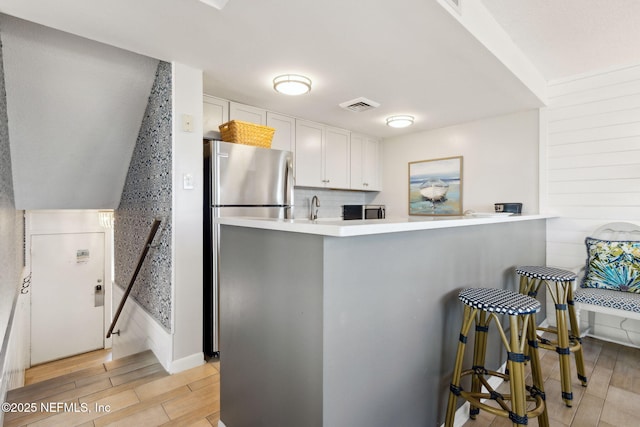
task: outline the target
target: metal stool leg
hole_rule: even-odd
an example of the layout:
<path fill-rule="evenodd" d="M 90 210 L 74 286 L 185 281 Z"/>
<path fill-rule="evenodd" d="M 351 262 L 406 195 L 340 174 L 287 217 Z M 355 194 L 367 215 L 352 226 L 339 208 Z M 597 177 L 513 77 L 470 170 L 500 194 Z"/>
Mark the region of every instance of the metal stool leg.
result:
<path fill-rule="evenodd" d="M 531 395 L 544 401 L 545 401 L 544 385 L 541 365 L 540 364 L 538 346 L 536 324 L 535 316 L 529 315 L 527 320 L 528 324 L 528 328 L 526 332 L 527 341 L 531 365 L 531 372 L 533 385 L 531 388 Z M 544 402 L 543 410 L 538 417 L 538 421 L 539 427 L 549 427 L 548 413 L 546 407 L 546 402 Z"/>
<path fill-rule="evenodd" d="M 514 426 L 527 424 L 527 408 L 525 391 L 524 368 L 525 357 L 523 352 L 524 348 L 521 344 L 518 316 L 509 316 L 510 324 L 510 341 L 508 346 L 509 350 L 507 363 L 509 367 L 511 397 L 512 401 L 512 407 L 509 416 Z"/>
<path fill-rule="evenodd" d="M 462 373 L 462 367 L 465 348 L 467 340 L 467 336 L 472 323 L 473 323 L 477 310 L 465 305 L 464 310 L 463 321 L 459 337 L 459 341 L 452 379 L 450 386 L 450 390 L 445 423 L 445 427 L 449 427 L 453 426 L 455 415 L 457 398 L 460 394 L 461 389 L 460 384 Z"/>
<path fill-rule="evenodd" d="M 571 407 L 573 398 L 571 379 L 570 357 L 571 353 L 568 333 L 567 316 L 567 298 L 566 287 L 557 282 L 547 284 L 555 303 L 557 338 L 557 346 L 555 350 L 559 355 L 562 394 L 562 398 L 566 406 Z"/>
<path fill-rule="evenodd" d="M 578 379 L 580 380 L 582 386 L 586 387 L 588 382 L 584 365 L 584 361 L 582 345 L 582 341 L 580 337 L 580 332 L 573 299 L 573 287 L 571 283 L 569 283 L 567 292 L 568 297 L 567 298 L 569 318 L 571 329 L 571 340 L 573 343 L 572 350 L 574 353 L 576 361 L 576 367 Z"/>
<path fill-rule="evenodd" d="M 476 316 L 475 329 L 475 339 L 473 361 L 473 365 L 472 369 L 476 372 L 472 376 L 472 380 L 471 393 L 480 393 L 482 386 L 480 379 L 480 376 L 486 374 L 485 364 L 485 360 L 487 344 L 487 338 L 489 327 L 489 322 L 485 311 L 479 311 Z M 472 405 L 470 407 L 470 418 L 475 419 L 480 410 L 476 406 Z"/>

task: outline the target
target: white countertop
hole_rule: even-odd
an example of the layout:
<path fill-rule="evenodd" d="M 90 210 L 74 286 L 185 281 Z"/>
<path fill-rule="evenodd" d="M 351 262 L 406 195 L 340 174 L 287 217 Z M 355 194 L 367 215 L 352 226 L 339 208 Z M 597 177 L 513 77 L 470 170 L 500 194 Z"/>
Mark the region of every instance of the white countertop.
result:
<path fill-rule="evenodd" d="M 338 218 L 323 218 L 313 221 L 306 219 L 279 219 L 244 217 L 227 217 L 215 219 L 218 224 L 289 232 L 321 235 L 337 237 L 357 236 L 434 229 L 467 226 L 545 219 L 554 217 L 549 215 L 498 215 L 487 213 L 474 216 L 392 218 L 370 220 L 351 220 L 345 221 Z"/>

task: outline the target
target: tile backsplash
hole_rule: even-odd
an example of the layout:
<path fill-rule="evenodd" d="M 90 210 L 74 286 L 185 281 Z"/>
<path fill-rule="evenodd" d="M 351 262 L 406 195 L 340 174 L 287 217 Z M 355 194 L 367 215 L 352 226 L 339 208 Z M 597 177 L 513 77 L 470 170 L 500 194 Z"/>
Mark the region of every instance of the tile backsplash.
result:
<path fill-rule="evenodd" d="M 337 218 L 342 216 L 342 205 L 349 204 L 370 204 L 378 193 L 370 193 L 354 191 L 333 190 L 313 188 L 295 188 L 294 193 L 294 218 L 308 218 L 310 213 L 310 203 L 314 195 L 318 197 L 320 205 L 318 209 L 318 218 Z"/>

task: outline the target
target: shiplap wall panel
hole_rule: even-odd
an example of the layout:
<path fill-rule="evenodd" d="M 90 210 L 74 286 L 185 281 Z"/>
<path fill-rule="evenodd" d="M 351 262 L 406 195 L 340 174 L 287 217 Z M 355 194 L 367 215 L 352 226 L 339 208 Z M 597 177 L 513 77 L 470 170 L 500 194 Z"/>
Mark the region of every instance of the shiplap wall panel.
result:
<path fill-rule="evenodd" d="M 613 111 L 609 113 L 595 114 L 589 115 L 590 128 L 594 128 L 638 122 L 637 120 L 640 115 L 640 108 L 634 108 L 626 110 L 618 111 Z M 553 134 L 561 132 L 568 132 L 576 130 L 585 130 L 584 126 L 585 116 L 568 119 L 556 120 L 550 123 L 549 132 Z"/>
<path fill-rule="evenodd" d="M 610 222 L 622 221 L 640 224 L 640 65 L 584 76 L 579 76 L 549 85 L 548 89 L 549 101 L 545 114 L 541 114 L 541 129 L 546 129 L 546 134 L 541 136 L 541 188 L 545 190 L 543 210 L 559 216 L 547 223 L 547 265 L 574 269 L 584 265 L 587 255 L 583 240 L 600 226 Z M 615 340 L 630 336 L 626 330 L 620 329 L 620 321 L 597 314 L 596 319 L 597 330 L 605 338 Z M 639 344 L 628 339 L 634 346 Z"/>
<path fill-rule="evenodd" d="M 597 127 L 593 127 L 592 122 L 593 118 L 589 116 L 582 119 L 584 128 L 570 131 L 553 133 L 549 132 L 550 146 L 590 141 L 603 141 L 620 138 L 631 137 L 640 134 L 640 123 L 637 116 L 635 122 L 613 125 L 608 125 Z"/>
<path fill-rule="evenodd" d="M 609 99 L 591 102 L 583 104 L 569 105 L 564 107 L 554 106 L 553 110 L 548 112 L 549 116 L 549 120 L 553 122 L 572 119 L 578 117 L 583 118 L 586 116 L 593 116 L 608 112 L 623 111 L 640 107 L 640 93 L 635 93 Z"/>
<path fill-rule="evenodd" d="M 580 76 L 549 85 L 549 105 L 544 116 L 547 133 L 542 175 L 547 178 L 543 186 L 547 189 L 545 209 L 560 216 L 560 220 L 548 222 L 548 263 L 558 265 L 557 260 L 568 247 L 575 245 L 579 249 L 570 251 L 584 257 L 584 237 L 604 223 L 616 221 L 640 222 L 640 65 L 584 76 Z"/>
<path fill-rule="evenodd" d="M 640 81 L 632 81 L 592 88 L 566 94 L 555 97 L 549 94 L 549 105 L 553 104 L 554 108 L 564 107 L 601 101 L 604 99 L 613 99 L 623 97 L 640 93 Z M 603 92 L 607 92 L 606 96 L 602 96 Z"/>
<path fill-rule="evenodd" d="M 565 156 L 549 159 L 549 168 L 554 170 L 574 168 L 591 168 L 595 163 L 601 166 L 613 166 L 633 164 L 640 164 L 640 150 L 630 150 L 623 153 L 616 151 L 605 151 L 598 153 L 590 153 L 586 154 L 582 153 L 571 156 Z"/>
<path fill-rule="evenodd" d="M 579 144 L 580 154 L 607 153 L 640 150 L 640 136 L 630 136 L 632 137 L 619 138 L 607 140 L 606 144 L 603 144 L 602 141 L 585 141 L 573 144 L 556 145 L 552 147 L 548 147 L 548 154 L 551 159 L 555 159 L 563 157 L 570 157 L 575 156 L 576 152 L 575 144 Z"/>
<path fill-rule="evenodd" d="M 558 181 L 577 181 L 593 179 L 605 180 L 614 179 L 633 179 L 639 177 L 640 165 L 636 164 L 625 165 L 603 166 L 595 164 L 589 167 L 576 168 L 558 169 L 548 170 L 549 182 Z M 624 160 L 625 156 L 623 154 L 620 156 L 621 162 Z M 554 159 L 549 159 L 550 162 Z"/>
<path fill-rule="evenodd" d="M 628 193 L 640 188 L 640 178 L 632 178 L 628 179 L 616 179 L 602 180 L 590 179 L 579 181 L 562 181 L 550 182 L 548 188 L 549 195 L 574 194 L 588 193 L 590 194 L 619 192 Z"/>
<path fill-rule="evenodd" d="M 622 68 L 607 70 L 597 73 L 581 76 L 575 76 L 560 80 L 548 86 L 547 91 L 548 97 L 553 98 L 573 93 L 596 88 L 603 88 L 621 83 L 637 81 L 638 71 L 640 64 Z"/>

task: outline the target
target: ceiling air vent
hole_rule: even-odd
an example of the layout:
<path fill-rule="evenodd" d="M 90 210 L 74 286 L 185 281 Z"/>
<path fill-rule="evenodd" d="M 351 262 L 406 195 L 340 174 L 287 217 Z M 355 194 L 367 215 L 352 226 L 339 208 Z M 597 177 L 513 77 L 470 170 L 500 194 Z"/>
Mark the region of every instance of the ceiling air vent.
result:
<path fill-rule="evenodd" d="M 361 97 L 348 101 L 339 104 L 340 107 L 351 111 L 358 112 L 362 112 L 371 109 L 376 108 L 380 106 L 380 104 L 371 100 L 367 99 L 363 97 Z"/>
<path fill-rule="evenodd" d="M 459 14 L 461 14 L 461 4 L 462 0 L 446 0 L 448 4 L 450 4 L 455 11 Z"/>

